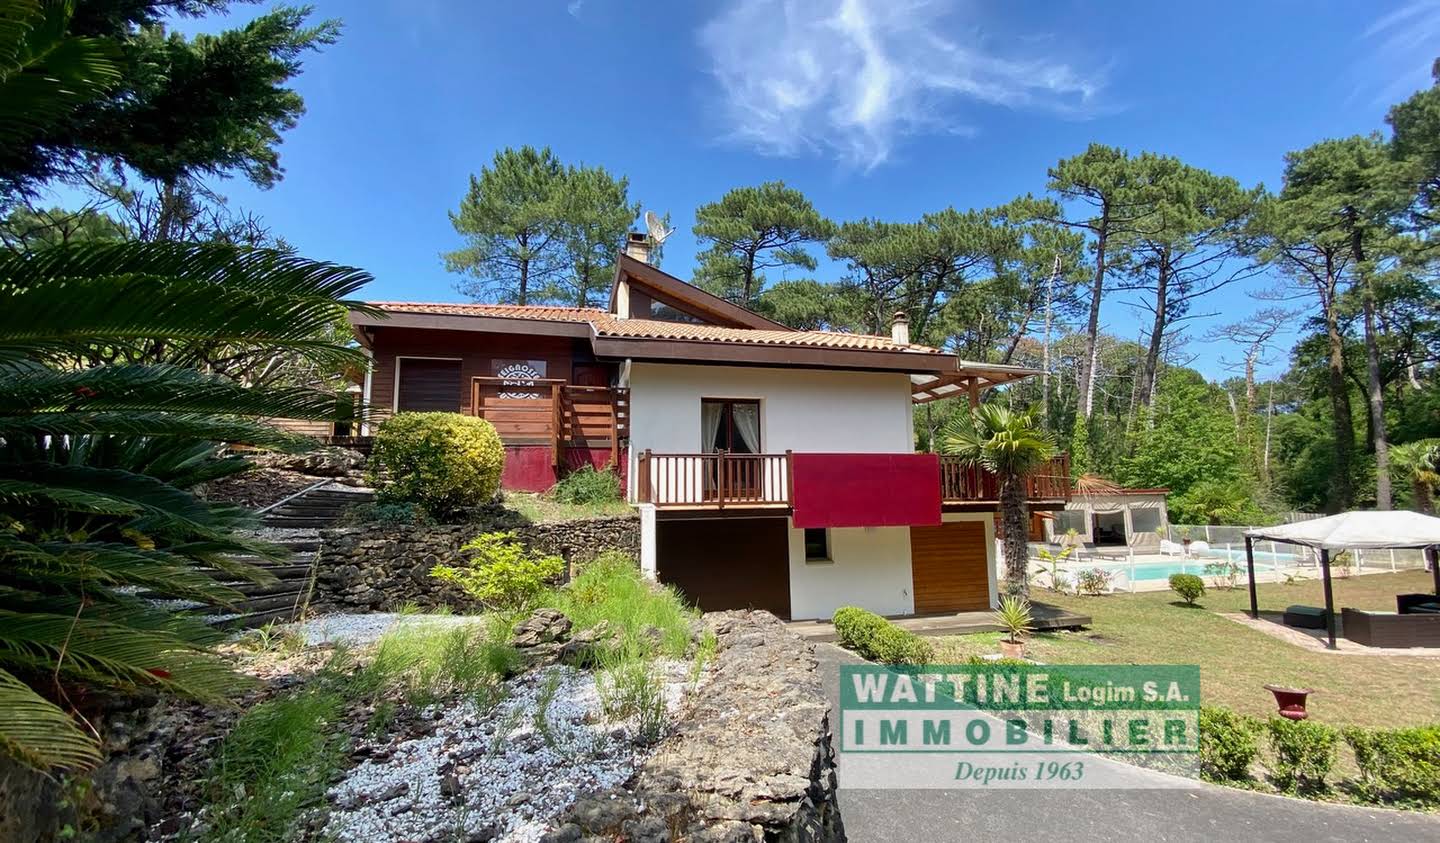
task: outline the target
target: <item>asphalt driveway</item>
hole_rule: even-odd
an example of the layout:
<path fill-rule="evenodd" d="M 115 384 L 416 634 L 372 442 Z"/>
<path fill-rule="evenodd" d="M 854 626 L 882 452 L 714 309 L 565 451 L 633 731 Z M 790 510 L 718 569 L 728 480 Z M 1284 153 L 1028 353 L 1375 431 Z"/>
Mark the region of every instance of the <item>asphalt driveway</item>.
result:
<path fill-rule="evenodd" d="M 842 760 L 839 799 L 841 815 L 851 841 L 904 841 L 994 839 L 1057 841 L 1220 841 L 1226 843 L 1253 841 L 1349 841 L 1440 840 L 1440 817 L 1404 812 L 1315 803 L 1209 785 L 1183 790 L 889 790 L 863 789 L 845 780 Z M 838 710 L 839 665 L 862 661 L 837 645 L 819 642 L 814 648 L 833 712 Z M 1159 775 L 1137 770 L 1137 775 Z"/>

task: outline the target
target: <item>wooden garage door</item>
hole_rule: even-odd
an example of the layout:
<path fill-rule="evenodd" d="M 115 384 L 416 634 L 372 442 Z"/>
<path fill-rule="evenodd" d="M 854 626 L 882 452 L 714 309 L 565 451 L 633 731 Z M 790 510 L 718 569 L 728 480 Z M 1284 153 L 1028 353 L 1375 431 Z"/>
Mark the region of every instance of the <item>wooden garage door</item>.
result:
<path fill-rule="evenodd" d="M 399 370 L 399 383 L 397 401 L 397 409 L 401 411 L 446 412 L 459 412 L 461 401 L 461 384 L 460 361 L 415 359 L 402 359 L 398 360 Z"/>
<path fill-rule="evenodd" d="M 786 518 L 663 519 L 657 523 L 657 575 L 660 582 L 675 586 L 693 603 L 704 611 L 751 608 L 768 610 L 784 620 L 790 618 L 788 523 Z"/>
<path fill-rule="evenodd" d="M 984 523 L 979 521 L 951 522 L 937 527 L 911 527 L 911 553 L 915 608 L 916 613 L 929 613 L 984 610 L 989 608 L 989 584 Z"/>

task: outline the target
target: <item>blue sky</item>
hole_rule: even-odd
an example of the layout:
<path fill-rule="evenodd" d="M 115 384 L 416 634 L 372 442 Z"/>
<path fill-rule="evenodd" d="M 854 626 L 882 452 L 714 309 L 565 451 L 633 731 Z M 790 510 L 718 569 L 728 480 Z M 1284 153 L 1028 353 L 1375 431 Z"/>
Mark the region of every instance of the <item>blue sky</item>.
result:
<path fill-rule="evenodd" d="M 458 301 L 438 254 L 459 244 L 445 213 L 458 205 L 469 175 L 506 145 L 550 145 L 564 161 L 602 165 L 630 178 L 632 194 L 649 209 L 671 213 L 679 230 L 667 244 L 664 269 L 688 278 L 696 248 L 689 230 L 695 207 L 736 186 L 780 178 L 804 191 L 824 214 L 838 220 L 867 216 L 904 220 L 947 206 L 982 207 L 1043 189 L 1046 167 L 1095 141 L 1170 154 L 1243 181 L 1278 187 L 1284 153 L 1321 139 L 1380 129 L 1387 106 L 1429 83 L 1429 64 L 1440 52 L 1440 0 L 1406 3 L 1279 0 L 1164 3 L 1111 0 L 985 3 L 896 0 L 726 0 L 698 3 L 539 0 L 523 3 L 422 0 L 317 0 L 316 15 L 344 20 L 342 41 L 309 59 L 298 85 L 309 111 L 281 148 L 285 181 L 265 192 L 236 180 L 219 186 L 235 205 L 256 212 L 305 255 L 361 266 L 377 276 L 368 298 Z M 1139 315 L 1115 295 L 1102 314 L 1107 330 L 1135 337 Z M 1209 302 L 1229 322 L 1259 307 L 1234 287 Z M 1219 377 L 1227 348 L 1193 342 L 1197 368 Z M 205 21 L 206 29 L 246 20 L 256 9 L 240 5 L 228 21 Z M 839 267 L 822 265 L 819 278 L 834 280 Z"/>

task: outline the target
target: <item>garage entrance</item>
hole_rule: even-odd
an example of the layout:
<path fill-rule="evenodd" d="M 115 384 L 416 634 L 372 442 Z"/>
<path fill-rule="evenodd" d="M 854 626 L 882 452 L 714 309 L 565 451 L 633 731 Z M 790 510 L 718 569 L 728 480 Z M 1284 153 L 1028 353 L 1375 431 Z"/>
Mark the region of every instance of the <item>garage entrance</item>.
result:
<path fill-rule="evenodd" d="M 964 521 L 946 523 L 936 527 L 911 527 L 911 559 L 914 601 L 916 614 L 986 610 L 990 608 L 989 577 L 984 521 Z"/>
<path fill-rule="evenodd" d="M 659 520 L 656 525 L 656 560 L 658 581 L 675 587 L 703 611 L 752 608 L 767 610 L 788 621 L 790 614 L 789 559 L 789 532 L 787 518 L 715 518 Z"/>

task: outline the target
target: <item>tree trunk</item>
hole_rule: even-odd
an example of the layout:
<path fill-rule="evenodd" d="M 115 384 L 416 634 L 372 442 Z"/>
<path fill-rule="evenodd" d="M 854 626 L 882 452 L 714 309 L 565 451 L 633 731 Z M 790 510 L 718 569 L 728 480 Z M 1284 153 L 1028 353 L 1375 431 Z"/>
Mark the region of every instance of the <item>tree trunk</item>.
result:
<path fill-rule="evenodd" d="M 1274 405 L 1274 386 L 1272 381 L 1270 385 L 1267 406 L 1264 446 L 1261 475 L 1267 490 L 1270 483 L 1270 460 L 1272 425 Z"/>
<path fill-rule="evenodd" d="M 1168 290 L 1169 272 L 1168 265 L 1168 253 L 1161 255 L 1161 263 L 1157 276 L 1155 311 L 1148 345 L 1140 374 L 1139 396 L 1144 406 L 1150 406 L 1152 391 L 1163 344 L 1164 332 L 1167 326 Z"/>
<path fill-rule="evenodd" d="M 1378 340 L 1375 327 L 1375 297 L 1371 273 L 1367 270 L 1360 273 L 1364 327 L 1369 411 L 1376 464 L 1376 505 L 1378 510 L 1390 510 L 1392 503 L 1391 481 L 1389 474 L 1388 445 L 1385 428 L 1383 391 L 1380 376 L 1378 353 Z M 1359 246 L 1357 233 L 1357 251 Z"/>
<path fill-rule="evenodd" d="M 1330 482 L 1329 512 L 1334 513 L 1348 510 L 1353 504 L 1352 473 L 1354 442 L 1353 421 L 1344 370 L 1343 343 L 1333 302 L 1327 302 L 1325 314 L 1326 332 L 1329 349 L 1328 362 L 1328 385 L 1332 406 L 1335 463 Z"/>
<path fill-rule="evenodd" d="M 1108 231 L 1108 208 L 1104 208 L 1097 230 L 1096 255 L 1096 273 L 1092 288 L 1092 298 L 1087 326 L 1085 377 L 1080 396 L 1081 410 L 1086 419 L 1090 418 L 1093 405 L 1093 394 L 1098 358 L 1098 335 L 1100 312 L 1103 293 L 1103 285 L 1106 266 L 1105 262 Z"/>
<path fill-rule="evenodd" d="M 1024 478 L 1012 475 L 1002 477 L 999 493 L 1002 516 L 1003 538 L 1006 576 L 1005 593 L 1028 596 L 1028 511 L 1026 503 Z"/>
<path fill-rule="evenodd" d="M 523 306 L 527 304 L 528 293 L 529 259 L 522 259 L 519 263 L 519 269 L 520 275 L 517 296 L 517 304 Z"/>
<path fill-rule="evenodd" d="M 1412 484 L 1416 510 L 1422 514 L 1433 515 L 1433 499 L 1429 483 L 1417 478 L 1412 480 Z"/>
<path fill-rule="evenodd" d="M 1051 335 L 1053 315 L 1053 286 L 1060 267 L 1060 260 L 1057 254 L 1051 276 L 1047 284 L 1045 303 L 1045 313 L 1042 350 L 1042 410 L 1044 422 L 1047 429 L 1053 429 L 1051 417 L 1050 396 L 1051 348 Z"/>

